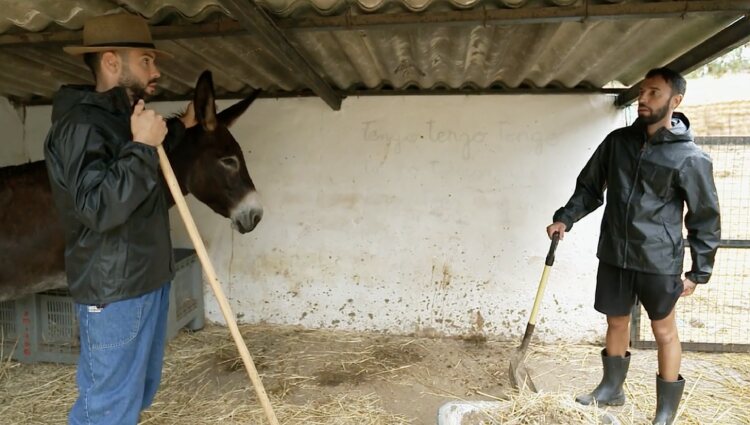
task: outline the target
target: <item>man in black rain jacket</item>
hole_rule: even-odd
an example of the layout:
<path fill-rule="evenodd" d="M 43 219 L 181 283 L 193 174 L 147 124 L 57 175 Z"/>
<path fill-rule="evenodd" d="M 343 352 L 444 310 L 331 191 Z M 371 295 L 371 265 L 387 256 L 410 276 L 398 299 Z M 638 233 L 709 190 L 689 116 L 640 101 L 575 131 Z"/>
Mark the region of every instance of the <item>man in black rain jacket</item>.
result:
<path fill-rule="evenodd" d="M 594 308 L 607 316 L 608 327 L 605 348 L 601 354 L 604 372 L 601 382 L 591 393 L 578 396 L 576 400 L 581 404 L 622 405 L 625 399 L 623 385 L 630 361 L 629 344 L 630 311 L 638 299 L 649 315 L 658 349 L 657 408 L 653 424 L 672 424 L 686 382 L 680 374 L 681 350 L 675 319 L 674 308 L 679 297 L 692 294 L 698 284 L 706 284 L 710 278 L 720 238 L 720 220 L 718 198 L 713 178 L 711 159 L 694 143 L 686 116 L 674 111 L 683 99 L 686 83 L 682 76 L 666 68 L 650 70 L 640 87 L 638 118 L 631 126 L 612 131 L 599 146 L 578 177 L 573 195 L 565 206 L 556 211 L 546 233 L 551 237 L 558 232 L 561 238 L 576 222 L 603 204 L 606 189 L 606 201 L 597 253 L 600 261 Z M 691 269 L 681 278 L 684 254 L 683 233 L 683 216 L 692 259 Z"/>

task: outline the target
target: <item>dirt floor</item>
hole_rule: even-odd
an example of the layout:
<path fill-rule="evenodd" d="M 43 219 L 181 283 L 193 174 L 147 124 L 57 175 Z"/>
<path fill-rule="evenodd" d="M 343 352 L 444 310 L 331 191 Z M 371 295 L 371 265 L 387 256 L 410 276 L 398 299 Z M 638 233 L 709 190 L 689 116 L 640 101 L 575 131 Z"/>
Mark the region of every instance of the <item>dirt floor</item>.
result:
<path fill-rule="evenodd" d="M 584 345 L 552 345 L 532 344 L 527 365 L 541 394 L 513 391 L 507 375 L 508 362 L 516 343 L 487 341 L 480 337 L 461 339 L 429 339 L 263 325 L 242 327 L 242 331 L 281 424 L 435 424 L 438 408 L 446 402 L 458 400 L 496 400 L 499 407 L 464 423 L 468 425 L 481 423 L 548 424 L 596 423 L 601 413 L 592 407 L 584 408 L 574 404 L 573 395 L 596 385 L 600 376 L 599 347 Z M 199 332 L 179 334 L 168 346 L 162 387 L 153 406 L 142 414 L 141 424 L 267 424 L 226 327 L 211 326 Z M 682 366 L 687 385 L 680 415 L 680 424 L 750 424 L 750 354 L 687 354 Z M 47 364 L 27 365 L 5 360 L 0 367 L 0 416 L 3 424 L 65 424 L 66 413 L 75 397 L 75 366 Z M 654 382 L 656 352 L 648 350 L 634 350 L 627 388 L 629 399 L 624 407 L 609 410 L 624 424 L 647 424 L 655 405 Z"/>

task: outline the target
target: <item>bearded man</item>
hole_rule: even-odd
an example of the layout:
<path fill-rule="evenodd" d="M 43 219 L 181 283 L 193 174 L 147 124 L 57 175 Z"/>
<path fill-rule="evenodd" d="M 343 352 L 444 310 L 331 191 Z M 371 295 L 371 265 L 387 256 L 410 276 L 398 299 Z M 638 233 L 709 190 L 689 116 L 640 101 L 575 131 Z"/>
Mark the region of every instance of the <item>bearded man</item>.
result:
<path fill-rule="evenodd" d="M 156 64 L 157 56 L 169 55 L 155 48 L 147 22 L 136 15 L 118 14 L 96 17 L 84 23 L 83 46 L 68 46 L 63 49 L 71 55 L 82 55 L 95 77 L 96 86 L 63 86 L 55 96 L 52 113 L 52 125 L 45 143 L 45 158 L 54 198 L 66 234 L 65 261 L 67 280 L 79 320 L 81 349 L 76 378 L 79 394 L 69 414 L 69 424 L 136 424 L 141 411 L 150 405 L 159 386 L 166 335 L 170 282 L 174 276 L 167 198 L 160 176 L 157 146 L 164 142 L 168 151 L 181 139 L 186 128 L 196 124 L 191 103 L 181 120 L 170 120 L 169 130 L 162 116 L 145 108 L 144 99 L 154 94 L 160 74 Z"/>
<path fill-rule="evenodd" d="M 606 190 L 606 201 L 597 253 L 599 264 L 594 308 L 607 316 L 606 348 L 602 350 L 603 378 L 593 391 L 575 398 L 580 404 L 621 405 L 626 401 L 623 386 L 629 366 L 630 311 L 639 300 L 649 316 L 658 349 L 658 373 L 656 377 L 657 406 L 653 424 L 669 424 L 673 422 L 686 382 L 679 373 L 682 352 L 675 320 L 675 305 L 680 297 L 692 294 L 697 285 L 709 282 L 720 237 L 720 219 L 718 198 L 713 178 L 711 159 L 694 143 L 686 116 L 674 111 L 682 101 L 687 84 L 682 76 L 666 67 L 650 70 L 641 84 L 638 102 L 638 119 L 630 126 L 615 130 L 606 137 L 578 176 L 574 192 L 567 204 L 554 213 L 553 223 L 546 228 L 549 237 L 557 233 L 563 238 L 576 222 L 603 204 Z M 692 261 L 691 269 L 681 278 L 684 257 L 683 224 L 686 228 Z"/>

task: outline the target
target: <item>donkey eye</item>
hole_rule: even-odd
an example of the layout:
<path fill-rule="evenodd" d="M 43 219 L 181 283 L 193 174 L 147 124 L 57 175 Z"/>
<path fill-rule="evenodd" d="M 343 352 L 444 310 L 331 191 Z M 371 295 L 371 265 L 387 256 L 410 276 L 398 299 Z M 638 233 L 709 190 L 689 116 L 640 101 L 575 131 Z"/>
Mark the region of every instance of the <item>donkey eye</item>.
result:
<path fill-rule="evenodd" d="M 221 166 L 233 172 L 235 172 L 239 170 L 239 161 L 237 157 L 235 156 L 226 156 L 228 157 L 223 157 L 219 159 L 219 164 L 220 162 Z"/>

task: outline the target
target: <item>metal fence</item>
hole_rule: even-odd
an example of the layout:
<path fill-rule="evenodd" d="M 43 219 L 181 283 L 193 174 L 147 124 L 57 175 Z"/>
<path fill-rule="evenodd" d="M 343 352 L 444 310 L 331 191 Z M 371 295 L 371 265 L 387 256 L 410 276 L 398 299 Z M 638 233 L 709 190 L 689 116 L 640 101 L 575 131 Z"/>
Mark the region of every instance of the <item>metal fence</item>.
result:
<path fill-rule="evenodd" d="M 678 302 L 676 315 L 680 338 L 684 350 L 726 352 L 750 352 L 750 136 L 744 137 L 700 137 L 695 140 L 713 159 L 715 180 L 719 196 L 722 219 L 722 242 L 718 251 L 711 281 L 706 285 L 699 285 L 693 295 L 683 298 Z M 652 348 L 656 346 L 648 320 L 641 320 L 646 316 L 642 306 L 638 305 L 633 310 L 631 332 L 632 345 L 637 348 Z M 689 267 L 691 263 L 689 252 L 686 248 L 685 266 Z"/>

